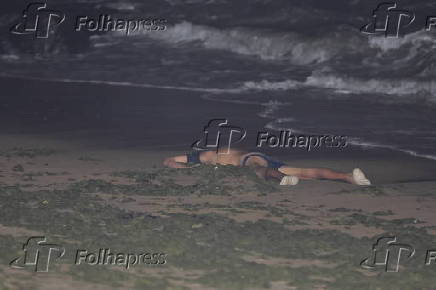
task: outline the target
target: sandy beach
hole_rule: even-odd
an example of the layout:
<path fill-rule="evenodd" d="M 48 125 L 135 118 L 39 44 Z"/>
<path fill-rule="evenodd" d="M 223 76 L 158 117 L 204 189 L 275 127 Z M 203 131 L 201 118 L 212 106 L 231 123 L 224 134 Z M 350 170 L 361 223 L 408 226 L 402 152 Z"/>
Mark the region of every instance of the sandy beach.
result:
<path fill-rule="evenodd" d="M 328 289 L 431 289 L 435 282 L 433 265 L 425 266 L 426 251 L 436 246 L 435 177 L 436 162 L 386 150 L 362 150 L 355 148 L 332 152 L 320 151 L 308 153 L 286 150 L 270 150 L 266 153 L 295 167 L 326 167 L 346 172 L 360 166 L 373 183 L 371 187 L 360 187 L 339 182 L 302 180 L 297 186 L 282 186 L 259 179 L 249 169 L 230 166 L 204 166 L 181 170 L 163 168 L 162 162 L 165 157 L 187 152 L 192 141 L 201 136 L 203 127 L 209 119 L 225 117 L 248 130 L 261 130 L 265 122 L 256 117 L 259 107 L 205 101 L 198 95 L 179 91 L 127 88 L 99 85 L 68 84 L 1 78 L 1 87 L 15 87 L 8 96 L 2 97 L 0 120 L 1 135 L 0 154 L 0 286 L 4 289 L 27 289 L 30 282 L 34 289 Z M 64 258 L 53 261 L 49 273 L 35 273 L 31 270 L 13 269 L 5 265 L 22 254 L 22 245 L 33 236 L 46 236 L 49 241 L 66 249 Z M 413 245 L 416 253 L 413 259 L 402 258 L 401 273 L 386 273 L 383 268 L 363 269 L 359 264 L 372 254 L 371 248 L 378 238 L 393 236 L 403 243 Z M 162 265 L 135 265 L 127 270 L 121 265 L 77 265 L 77 248 L 97 252 L 101 248 L 120 253 L 148 251 L 166 254 L 166 263 Z M 187 114 L 172 99 L 182 93 Z"/>

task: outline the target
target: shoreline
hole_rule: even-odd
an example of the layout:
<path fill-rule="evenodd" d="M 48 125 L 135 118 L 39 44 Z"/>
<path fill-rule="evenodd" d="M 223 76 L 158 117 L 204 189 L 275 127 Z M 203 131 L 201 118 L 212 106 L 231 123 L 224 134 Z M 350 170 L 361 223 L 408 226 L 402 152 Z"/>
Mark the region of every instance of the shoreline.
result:
<path fill-rule="evenodd" d="M 112 88 L 135 91 L 134 96 L 135 98 L 140 90 L 149 90 L 155 93 L 161 98 L 160 94 L 169 95 L 177 94 L 177 92 L 189 92 L 192 94 L 183 94 L 184 103 L 189 105 L 195 103 L 200 104 L 201 109 L 208 111 L 209 106 L 205 105 L 212 102 L 220 108 L 230 109 L 234 107 L 251 106 L 250 111 L 255 113 L 251 116 L 247 117 L 246 107 L 242 110 L 236 110 L 240 113 L 244 113 L 246 117 L 252 119 L 244 125 L 248 128 L 256 127 L 250 124 L 254 123 L 258 125 L 258 133 L 262 130 L 268 130 L 263 126 L 268 123 L 268 118 L 264 118 L 258 115 L 262 110 L 251 109 L 260 105 L 248 102 L 238 102 L 214 99 L 206 96 L 213 92 L 212 91 L 221 89 L 215 89 L 179 87 L 152 85 L 143 85 L 123 82 L 97 81 L 73 80 L 51 80 L 42 78 L 7 75 L 4 74 L 0 76 L 0 83 L 3 87 L 11 84 L 6 83 L 9 79 L 14 83 L 25 80 L 31 82 L 33 86 L 38 83 L 55 85 L 63 84 L 70 87 L 89 88 L 93 89 L 97 87 L 101 87 L 105 90 Z M 363 143 L 361 144 L 353 142 L 348 142 L 348 148 L 352 148 L 359 151 L 382 151 L 388 154 L 395 154 L 400 153 L 415 158 L 436 161 L 436 157 L 432 155 L 422 154 L 412 150 L 398 148 L 390 145 Z M 190 145 L 191 141 L 186 140 L 184 144 L 155 144 L 154 147 L 183 148 L 183 146 Z M 256 150 L 256 147 L 249 145 L 255 143 L 253 138 L 248 145 L 244 146 L 249 150 Z M 199 129 L 205 124 L 198 124 Z M 269 129 L 273 132 L 278 132 L 277 130 Z M 164 102 L 171 102 L 167 98 Z M 232 120 L 237 118 L 232 115 Z M 204 118 L 205 122 L 207 122 L 207 118 Z M 286 152 L 286 148 L 282 151 Z M 304 151 L 296 149 L 300 152 Z M 332 154 L 331 150 L 328 154 Z"/>
<path fill-rule="evenodd" d="M 259 105 L 239 105 L 203 99 L 200 93 L 185 93 L 181 96 L 179 91 L 164 89 L 153 89 L 117 87 L 106 85 L 62 83 L 47 81 L 29 81 L 23 86 L 22 79 L 0 77 L 0 84 L 4 87 L 14 87 L 13 94 L 3 98 L 3 102 L 0 108 L 0 128 L 2 132 L 2 150 L 23 145 L 36 148 L 38 144 L 50 143 L 70 149 L 74 148 L 86 151 L 109 151 L 122 153 L 131 152 L 145 152 L 153 166 L 160 166 L 159 158 L 173 154 L 182 154 L 188 151 L 193 141 L 202 138 L 204 127 L 211 118 L 227 118 L 231 124 L 236 124 L 250 132 L 257 132 L 264 129 L 266 121 L 257 115 L 259 111 Z M 294 167 L 326 167 L 347 172 L 358 166 L 376 183 L 380 184 L 424 180 L 436 180 L 431 173 L 436 171 L 436 162 L 387 149 L 366 149 L 349 145 L 341 150 L 321 149 L 308 152 L 304 149 L 284 148 L 255 148 L 256 134 L 248 134 L 243 146 L 244 151 L 261 151 L 285 162 Z M 189 110 L 189 119 L 180 107 L 182 105 L 173 98 L 183 98 L 183 106 Z M 22 108 L 22 102 L 28 102 L 26 108 Z M 130 102 L 124 102 L 127 97 Z"/>

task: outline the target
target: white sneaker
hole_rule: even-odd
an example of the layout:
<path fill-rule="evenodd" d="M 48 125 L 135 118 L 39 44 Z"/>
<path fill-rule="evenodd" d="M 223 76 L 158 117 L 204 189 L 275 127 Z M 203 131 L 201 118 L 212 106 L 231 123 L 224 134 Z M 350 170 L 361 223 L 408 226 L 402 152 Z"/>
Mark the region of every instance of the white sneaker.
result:
<path fill-rule="evenodd" d="M 364 173 L 359 168 L 355 168 L 352 173 L 352 177 L 354 182 L 358 185 L 362 185 L 366 186 L 371 185 L 371 183 L 366 177 Z"/>
<path fill-rule="evenodd" d="M 281 181 L 280 184 L 281 185 L 297 185 L 299 182 L 299 178 L 296 176 L 284 176 Z"/>

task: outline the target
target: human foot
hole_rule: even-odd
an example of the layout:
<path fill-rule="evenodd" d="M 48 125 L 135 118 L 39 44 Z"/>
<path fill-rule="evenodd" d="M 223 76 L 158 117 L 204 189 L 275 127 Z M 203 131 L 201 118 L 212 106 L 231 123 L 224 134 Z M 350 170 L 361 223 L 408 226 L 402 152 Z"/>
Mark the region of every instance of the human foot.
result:
<path fill-rule="evenodd" d="M 351 177 L 352 183 L 353 183 L 357 185 L 362 185 L 366 186 L 371 185 L 371 183 L 366 177 L 362 170 L 358 168 L 355 168 L 352 173 Z"/>
<path fill-rule="evenodd" d="M 296 176 L 284 176 L 281 181 L 280 184 L 281 185 L 297 185 L 299 182 L 299 178 Z"/>

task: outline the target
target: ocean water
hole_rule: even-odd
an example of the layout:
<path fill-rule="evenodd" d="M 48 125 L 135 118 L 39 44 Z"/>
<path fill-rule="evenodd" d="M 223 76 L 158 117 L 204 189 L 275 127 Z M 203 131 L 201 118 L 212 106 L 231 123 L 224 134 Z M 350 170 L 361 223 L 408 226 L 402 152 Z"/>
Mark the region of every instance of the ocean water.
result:
<path fill-rule="evenodd" d="M 94 0 L 70 4 L 66 1 L 57 1 L 55 8 L 72 15 L 60 30 L 46 40 L 23 39 L 3 32 L 0 50 L 1 74 L 32 78 L 56 80 L 66 82 L 84 82 L 143 87 L 172 88 L 203 93 L 203 98 L 216 101 L 259 104 L 259 117 L 264 118 L 266 128 L 310 134 L 334 134 L 348 136 L 352 145 L 367 148 L 385 148 L 436 160 L 436 83 L 436 31 L 425 31 L 418 20 L 401 38 L 388 38 L 361 34 L 359 28 L 371 21 L 372 12 L 379 3 L 375 1 L 313 1 L 256 0 L 162 1 L 122 1 Z M 132 33 L 127 36 L 121 32 L 89 33 L 72 31 L 74 16 L 108 14 L 122 18 L 162 18 L 167 20 L 167 30 Z M 401 8 L 414 11 L 420 18 L 436 13 L 436 5 L 428 1 L 401 1 Z M 17 21 L 23 8 L 11 7 L 3 12 L 0 18 L 0 26 L 7 28 Z"/>

